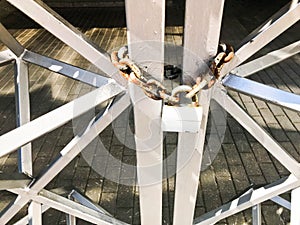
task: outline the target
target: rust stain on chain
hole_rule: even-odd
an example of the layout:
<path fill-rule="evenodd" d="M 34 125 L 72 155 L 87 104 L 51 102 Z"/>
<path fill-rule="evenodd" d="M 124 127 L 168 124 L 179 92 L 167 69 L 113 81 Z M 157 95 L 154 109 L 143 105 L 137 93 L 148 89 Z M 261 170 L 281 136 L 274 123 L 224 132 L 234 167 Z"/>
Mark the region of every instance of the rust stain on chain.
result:
<path fill-rule="evenodd" d="M 192 106 L 198 106 L 197 97 L 197 93 L 201 91 L 204 87 L 211 88 L 218 79 L 220 79 L 220 73 L 225 63 L 231 61 L 234 56 L 234 50 L 232 46 L 227 44 L 221 43 L 218 47 L 218 51 L 215 58 L 211 61 L 210 68 L 211 73 L 203 76 L 199 76 L 196 80 L 196 83 L 193 87 L 185 88 L 182 87 L 188 85 L 182 85 L 169 92 L 162 83 L 154 79 L 147 79 L 143 76 L 142 72 L 138 66 L 130 59 L 127 53 L 127 49 L 124 50 L 125 47 L 123 47 L 118 51 L 112 52 L 111 56 L 111 60 L 115 67 L 118 68 L 120 74 L 127 80 L 133 83 L 142 88 L 145 94 L 152 99 L 157 100 L 163 100 L 165 104 L 174 105 L 180 105 L 180 98 L 179 93 L 186 93 L 185 98 L 192 100 Z"/>

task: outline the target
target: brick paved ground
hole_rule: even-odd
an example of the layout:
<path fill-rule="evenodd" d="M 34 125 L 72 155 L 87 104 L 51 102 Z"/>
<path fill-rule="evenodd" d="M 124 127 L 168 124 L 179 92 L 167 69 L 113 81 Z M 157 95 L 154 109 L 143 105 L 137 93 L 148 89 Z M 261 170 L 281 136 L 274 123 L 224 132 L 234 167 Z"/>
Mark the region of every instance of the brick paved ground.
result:
<path fill-rule="evenodd" d="M 81 154 L 68 165 L 46 188 L 75 187 L 116 217 L 131 224 L 139 224 L 139 215 L 138 188 L 124 184 L 135 184 L 135 170 L 125 168 L 121 162 L 131 165 L 136 163 L 132 132 L 133 125 L 131 112 L 129 108 L 109 127 Z M 207 137 L 207 146 L 216 153 L 216 157 L 204 158 L 195 213 L 196 217 L 228 201 L 251 185 L 262 185 L 276 180 L 289 174 L 287 170 L 275 159 L 230 116 L 226 115 L 226 122 L 217 114 L 213 113 L 210 119 Z M 299 161 L 300 147 L 300 114 L 235 92 L 230 92 L 234 99 L 292 155 Z M 78 27 L 96 43 L 104 49 L 109 51 L 126 43 L 126 34 L 124 10 L 120 8 L 112 9 L 57 9 L 61 15 Z M 34 66 L 30 64 L 30 95 L 32 119 L 56 108 L 92 90 L 89 86 Z M 87 69 L 97 71 L 97 69 L 80 56 L 44 30 L 19 13 L 15 13 L 2 20 L 14 36 L 28 49 Z M 286 2 L 281 0 L 272 5 L 266 0 L 254 3 L 249 0 L 237 1 L 226 1 L 221 39 L 237 46 L 244 37 Z M 33 142 L 34 176 L 38 175 L 56 156 L 59 152 L 74 136 L 72 122 L 38 139 Z M 251 79 L 288 91 L 300 94 L 300 58 L 299 54 L 277 65 L 253 75 Z M 14 90 L 12 65 L 0 68 L 0 135 L 15 128 Z M 179 45 L 182 45 L 183 17 L 180 9 L 172 8 L 167 11 L 166 41 Z M 287 224 L 289 220 L 289 212 L 268 201 L 262 205 L 263 223 L 268 225 Z M 164 224 L 171 224 L 173 207 L 174 185 L 175 178 L 172 176 L 164 181 L 163 206 L 163 216 Z M 299 39 L 299 23 L 298 23 L 257 54 L 261 55 L 272 49 L 277 49 Z M 175 170 L 175 161 L 167 157 L 174 151 L 177 142 L 175 134 L 167 134 L 165 138 L 165 148 L 164 152 L 166 160 L 164 171 L 167 176 Z M 0 173 L 10 173 L 17 171 L 17 162 L 16 153 L 0 158 Z M 246 210 L 217 224 L 251 224 L 251 210 Z M 65 215 L 52 209 L 46 212 L 43 217 L 44 224 L 65 224 Z M 0 195 L 0 209 L 4 208 L 15 196 L 1 190 Z M 98 173 L 99 169 L 106 172 L 105 177 L 115 178 L 121 184 L 108 180 Z M 98 150 L 89 164 L 84 158 L 96 149 Z M 98 151 L 105 148 L 119 161 L 112 161 L 104 151 Z M 217 106 L 214 106 L 214 112 L 221 113 Z M 89 224 L 81 220 L 78 224 Z M 290 195 L 286 194 L 282 196 L 288 199 Z M 26 212 L 25 208 L 18 218 Z"/>

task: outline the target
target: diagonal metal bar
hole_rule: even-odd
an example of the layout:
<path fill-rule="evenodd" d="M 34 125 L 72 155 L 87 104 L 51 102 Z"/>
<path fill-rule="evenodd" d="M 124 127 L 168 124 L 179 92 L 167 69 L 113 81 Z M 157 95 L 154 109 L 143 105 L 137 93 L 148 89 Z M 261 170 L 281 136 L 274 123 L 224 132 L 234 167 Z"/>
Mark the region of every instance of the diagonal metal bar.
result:
<path fill-rule="evenodd" d="M 92 120 L 90 124 L 82 134 L 81 136 L 76 136 L 60 153 L 60 155 L 51 165 L 32 185 L 32 186 L 27 188 L 26 193 L 36 194 L 41 190 L 61 171 L 95 138 L 116 118 L 130 105 L 130 99 L 128 94 L 126 94 L 109 108 L 101 117 L 96 117 Z M 20 196 L 0 213 L 0 224 L 5 224 L 23 207 L 27 204 L 30 198 L 24 196 Z"/>
<path fill-rule="evenodd" d="M 270 200 L 279 205 L 286 208 L 286 209 L 291 210 L 291 202 L 290 202 L 283 198 L 279 196 L 276 196 L 270 199 Z"/>
<path fill-rule="evenodd" d="M 300 52 L 300 41 L 298 41 L 278 50 L 276 50 L 265 55 L 261 57 L 240 66 L 236 68 L 232 71 L 232 74 L 239 75 L 237 76 L 244 77 L 249 76 L 260 71 L 278 63 Z"/>
<path fill-rule="evenodd" d="M 71 47 L 93 64 L 105 73 L 112 77 L 113 74 L 117 74 L 117 70 L 110 61 L 110 59 L 106 56 L 104 51 L 90 41 L 89 41 L 87 37 L 78 30 L 40 0 L 6 0 L 20 10 L 50 32 L 59 39 Z M 39 13 L 32 13 L 37 12 Z"/>
<path fill-rule="evenodd" d="M 4 66 L 13 62 L 14 62 L 15 58 L 11 52 L 10 50 L 3 50 L 5 51 L 1 51 L 0 54 L 0 67 L 3 66 Z"/>
<path fill-rule="evenodd" d="M 9 174 L 0 174 L 0 190 L 5 190 L 15 188 L 24 188 L 29 185 L 32 181 L 32 179 L 26 175 L 25 174 L 17 173 L 13 173 Z"/>
<path fill-rule="evenodd" d="M 272 103 L 284 107 L 288 108 L 293 110 L 300 111 L 300 96 L 293 93 L 288 92 L 277 89 L 248 79 L 229 74 L 223 80 L 223 85 L 228 88 L 237 91 Z"/>
<path fill-rule="evenodd" d="M 85 95 L 50 112 L 24 125 L 5 134 L 0 137 L 0 144 L 1 148 L 0 153 L 0 157 L 1 157 L 12 152 L 16 149 L 28 143 L 46 133 L 51 131 L 60 126 L 66 123 L 72 119 L 80 115 L 96 106 L 101 103 L 121 93 L 124 89 L 117 84 L 112 79 L 111 82 Z"/>
<path fill-rule="evenodd" d="M 109 79 L 100 75 L 74 66 L 55 59 L 51 58 L 29 51 L 26 50 L 22 58 L 25 61 L 40 66 L 49 70 L 66 76 L 73 79 L 77 80 L 95 87 L 100 87 L 108 83 Z"/>
<path fill-rule="evenodd" d="M 300 166 L 298 162 L 278 144 L 270 135 L 251 118 L 232 98 L 225 93 L 219 86 L 214 92 L 213 98 L 235 119 L 259 142 L 264 146 L 266 150 L 272 154 L 276 159 L 296 177 L 300 178 Z"/>
<path fill-rule="evenodd" d="M 50 207 L 65 213 L 70 214 L 76 217 L 95 224 L 104 225 L 113 225 L 111 224 L 120 225 L 126 225 L 126 224 L 112 217 L 102 213 L 80 204 L 61 196 L 46 190 L 41 190 L 38 194 L 32 193 L 28 193 L 23 189 L 12 189 L 11 192 L 19 195 L 20 196 L 26 196 L 34 201 Z"/>
<path fill-rule="evenodd" d="M 197 225 L 209 225 L 214 224 L 223 219 L 240 212 L 251 207 L 261 203 L 281 194 L 289 191 L 299 186 L 300 182 L 295 176 L 291 175 L 287 178 L 284 178 L 269 185 L 260 188 L 255 190 L 251 190 L 243 195 L 226 204 L 212 211 L 205 214 L 199 218 L 195 219 L 194 224 Z"/>
<path fill-rule="evenodd" d="M 98 205 L 92 202 L 91 200 L 84 196 L 82 194 L 75 190 L 72 190 L 72 191 L 69 196 L 70 197 L 74 200 L 85 206 L 103 214 L 105 214 L 109 216 L 111 216 L 111 214 L 104 209 Z"/>
<path fill-rule="evenodd" d="M 4 24 L 0 23 L 0 41 L 5 45 L 18 57 L 22 56 L 21 55 L 24 51 L 25 50 L 23 46 L 13 37 L 3 25 Z"/>
<path fill-rule="evenodd" d="M 257 30 L 250 34 L 249 36 L 243 44 L 241 48 L 239 48 L 234 57 L 229 63 L 225 64 L 221 72 L 221 76 L 223 76 L 230 72 L 232 69 L 236 67 L 249 58 L 258 51 L 294 24 L 300 19 L 300 3 L 296 3 L 298 4 L 291 8 L 290 9 L 289 5 L 285 7 L 272 17 Z"/>

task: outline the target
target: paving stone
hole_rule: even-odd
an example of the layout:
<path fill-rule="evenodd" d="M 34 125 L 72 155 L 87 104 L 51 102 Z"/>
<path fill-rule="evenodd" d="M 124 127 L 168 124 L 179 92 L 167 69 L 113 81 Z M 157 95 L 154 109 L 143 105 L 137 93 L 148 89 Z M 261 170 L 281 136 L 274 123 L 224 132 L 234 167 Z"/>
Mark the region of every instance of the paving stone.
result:
<path fill-rule="evenodd" d="M 256 105 L 252 102 L 246 102 L 244 103 L 247 111 L 249 115 L 254 116 L 260 116 L 259 110 L 257 109 Z"/>
<path fill-rule="evenodd" d="M 242 163 L 240 156 L 240 155 L 237 150 L 234 144 L 224 144 L 222 145 L 224 153 L 226 157 L 227 161 L 230 167 L 231 164 L 232 165 L 241 165 Z"/>
<path fill-rule="evenodd" d="M 133 132 L 134 128 L 132 109 L 128 109 L 110 126 L 101 133 L 97 142 L 85 151 L 91 155 L 79 155 L 54 178 L 46 187 L 47 189 L 73 185 L 118 218 L 130 224 L 140 224 L 139 193 L 136 184 L 136 167 L 125 168 L 123 163 L 136 166 L 136 156 Z M 216 105 L 212 105 L 211 110 L 210 122 L 207 129 L 206 144 L 209 150 L 205 154 L 204 164 L 202 168 L 195 212 L 195 218 L 219 206 L 236 194 L 246 189 L 251 183 L 262 185 L 288 175 L 288 171 L 273 157 L 243 128 L 229 115 L 225 115 Z M 233 91 L 228 91 L 234 100 L 259 124 L 264 128 L 294 157 L 299 161 L 300 145 L 299 141 L 300 121 L 300 114 Z M 30 64 L 31 118 L 33 119 L 74 99 L 91 91 L 92 87 L 40 68 Z M 122 9 L 58 9 L 63 16 L 74 21 L 76 26 L 84 32 L 102 48 L 108 50 L 121 46 L 126 43 L 125 15 Z M 254 3 L 247 0 L 241 2 L 233 1 L 226 2 L 225 7 L 222 40 L 238 45 L 244 37 L 261 23 L 270 14 L 277 10 L 284 1 L 266 6 L 266 1 Z M 22 29 L 12 26 L 10 31 L 23 44 L 32 50 L 84 68 L 99 71 L 86 60 L 42 28 L 29 29 L 29 20 L 24 19 L 25 27 L 22 20 L 17 21 Z M 78 125 L 85 126 L 84 122 L 77 125 L 75 120 L 33 142 L 34 175 L 39 174 L 57 157 L 62 149 L 74 136 L 74 126 Z M 252 75 L 250 79 L 284 90 L 300 94 L 299 68 L 299 56 L 297 55 L 273 67 Z M 164 155 L 167 159 L 164 169 L 167 178 L 164 182 L 163 224 L 172 224 L 175 185 L 176 157 L 168 158 L 176 150 L 177 140 L 177 133 L 165 133 L 165 148 Z M 0 67 L 0 135 L 15 128 L 15 119 L 13 66 Z M 263 224 L 269 225 L 278 224 L 287 224 L 290 220 L 288 211 L 281 212 L 273 202 L 263 203 Z M 254 56 L 260 56 L 271 50 L 295 41 L 297 31 L 297 25 Z M 216 224 L 251 224 L 251 208 L 221 221 Z M 0 173 L 17 172 L 17 160 L 16 153 L 0 158 Z M 50 209 L 43 216 L 44 225 L 66 224 L 65 214 Z M 183 29 L 182 24 L 168 26 L 166 39 L 178 45 L 182 45 Z M 13 199 L 14 195 L 0 191 L 0 211 Z M 102 176 L 113 176 L 121 185 L 108 180 Z M 91 224 L 79 219 L 77 224 Z M 18 216 L 26 215 L 26 207 Z M 110 153 L 117 160 L 107 159 Z M 249 16 L 249 12 L 256 12 L 255 17 Z M 23 18 L 17 11 L 13 16 Z M 285 80 L 280 74 L 287 73 Z M 79 120 L 91 118 L 87 115 Z M 5 18 L 3 22 L 8 24 L 9 20 Z M 128 182 L 134 186 L 124 186 Z M 11 17 L 11 22 L 17 22 Z M 99 170 L 108 172 L 103 174 Z"/>
<path fill-rule="evenodd" d="M 276 117 L 279 122 L 279 123 L 284 130 L 287 131 L 295 131 L 295 128 L 289 119 L 285 116 L 276 116 Z"/>
<path fill-rule="evenodd" d="M 285 142 L 289 141 L 287 136 L 286 134 L 281 128 L 279 124 L 270 124 L 268 125 L 272 136 L 273 136 L 276 141 L 281 142 Z"/>
<path fill-rule="evenodd" d="M 117 193 L 115 192 L 109 193 L 111 192 L 106 192 L 101 194 L 100 206 L 102 207 L 111 214 L 114 215 L 115 215 L 116 209 L 116 205 Z"/>
<path fill-rule="evenodd" d="M 245 167 L 246 171 L 248 175 L 260 175 L 262 174 L 260 169 L 257 163 L 257 161 L 253 153 L 241 153 L 241 158 Z"/>
<path fill-rule="evenodd" d="M 272 104 L 268 104 L 269 107 L 272 112 L 275 116 L 284 116 L 285 114 L 282 108 L 276 105 Z"/>
<path fill-rule="evenodd" d="M 230 179 L 231 177 L 230 172 L 228 168 L 227 162 L 225 157 L 224 154 L 220 153 L 216 156 L 216 157 L 214 161 L 213 166 L 216 176 L 217 177 L 227 178 Z"/>
<path fill-rule="evenodd" d="M 122 208 L 117 208 L 116 211 L 115 217 L 120 220 L 126 223 L 132 224 L 132 219 L 133 209 L 129 207 L 126 207 Z"/>
<path fill-rule="evenodd" d="M 280 179 L 280 177 L 277 171 L 275 166 L 271 163 L 261 163 L 260 166 L 261 169 L 263 174 L 264 175 L 267 182 L 270 183 L 271 183 L 279 179 Z"/>
<path fill-rule="evenodd" d="M 235 134 L 234 133 L 233 138 L 235 142 L 236 147 L 239 151 L 240 152 L 252 152 L 251 147 L 248 142 L 248 141 L 245 135 L 243 134 L 245 133 L 238 133 L 240 134 Z"/>
<path fill-rule="evenodd" d="M 268 108 L 262 108 L 264 109 L 260 109 L 260 112 L 262 116 L 268 125 L 269 124 L 274 124 L 278 123 L 276 119 L 272 113 Z"/>
<path fill-rule="evenodd" d="M 257 143 L 251 143 L 251 146 L 254 154 L 258 162 L 266 162 L 270 163 L 272 162 L 270 157 L 267 151 L 260 143 L 256 142 Z"/>
<path fill-rule="evenodd" d="M 233 165 L 235 166 L 230 166 L 230 170 L 231 174 L 234 184 L 235 188 L 236 188 L 237 192 L 238 193 L 244 190 L 248 187 L 249 187 L 250 183 L 246 173 L 245 168 L 241 165 Z"/>

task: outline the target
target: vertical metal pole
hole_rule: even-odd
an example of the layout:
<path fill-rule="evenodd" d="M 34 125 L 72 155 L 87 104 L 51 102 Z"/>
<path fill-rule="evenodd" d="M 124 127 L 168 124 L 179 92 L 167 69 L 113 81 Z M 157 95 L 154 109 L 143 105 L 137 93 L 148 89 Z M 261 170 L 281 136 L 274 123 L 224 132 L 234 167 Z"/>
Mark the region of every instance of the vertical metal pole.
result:
<path fill-rule="evenodd" d="M 76 225 L 76 217 L 70 214 L 67 214 L 66 217 L 66 224 L 69 225 Z M 68 200 L 69 199 L 74 201 L 74 197 L 73 199 L 72 194 L 73 190 L 68 196 Z"/>
<path fill-rule="evenodd" d="M 149 98 L 137 87 L 130 85 L 130 91 L 131 97 L 134 107 L 135 133 L 135 137 L 137 153 L 137 174 L 139 187 L 141 220 L 141 225 L 150 225 L 154 224 L 158 225 L 162 223 L 162 162 L 163 156 L 162 152 L 163 144 L 162 146 L 161 116 L 161 101 L 156 101 Z M 126 0 L 126 17 L 127 21 L 129 53 L 131 58 L 137 63 L 142 62 L 147 66 L 147 70 L 152 76 L 158 80 L 162 80 L 163 76 L 164 44 L 165 8 L 165 0 Z"/>
<path fill-rule="evenodd" d="M 66 214 L 66 224 L 69 225 L 76 225 L 76 217 L 72 215 L 68 214 L 67 216 Z"/>
<path fill-rule="evenodd" d="M 261 211 L 261 204 L 258 204 L 252 207 L 252 222 L 253 220 L 252 224 L 255 225 L 260 225 L 262 224 Z"/>
<path fill-rule="evenodd" d="M 17 59 L 15 65 L 15 89 L 16 107 L 17 127 L 21 126 L 25 124 L 30 121 L 30 107 L 29 90 L 28 67 L 27 63 L 26 63 L 20 59 Z M 32 176 L 32 155 L 31 142 L 21 148 L 18 153 L 19 153 L 19 164 L 18 162 L 19 171 L 28 175 Z"/>
<path fill-rule="evenodd" d="M 186 80 L 186 76 L 199 77 L 199 65 L 203 65 L 203 62 L 216 54 L 219 40 L 224 1 L 225 0 L 187 0 L 186 3 L 184 41 L 184 52 L 183 67 L 184 75 L 183 80 Z M 206 91 L 202 91 L 199 97 L 200 103 L 203 108 L 203 116 L 199 133 L 193 134 L 183 133 L 179 133 L 178 146 L 177 165 L 182 165 L 183 160 L 187 160 L 183 168 L 177 168 L 175 195 L 174 210 L 174 225 L 192 225 L 193 219 L 198 187 L 205 136 L 211 95 L 211 90 Z M 192 153 L 190 159 L 185 159 L 187 148 L 191 148 Z"/>
<path fill-rule="evenodd" d="M 295 189 L 291 192 L 291 221 L 290 225 L 300 225 L 300 206 L 299 208 L 300 202 L 300 189 L 299 187 Z"/>
<path fill-rule="evenodd" d="M 28 211 L 29 221 L 29 225 L 42 225 L 42 207 L 40 203 L 34 201 L 33 200 L 29 206 Z"/>

